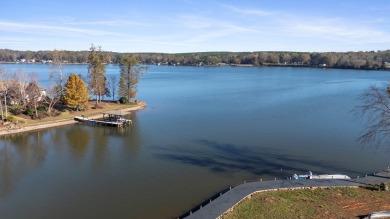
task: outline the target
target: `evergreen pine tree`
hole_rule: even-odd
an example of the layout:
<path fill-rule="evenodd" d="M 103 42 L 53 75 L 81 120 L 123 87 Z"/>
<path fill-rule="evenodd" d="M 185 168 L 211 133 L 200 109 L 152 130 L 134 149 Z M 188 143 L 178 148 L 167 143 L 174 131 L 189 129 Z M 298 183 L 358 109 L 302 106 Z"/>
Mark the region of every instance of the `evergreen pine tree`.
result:
<path fill-rule="evenodd" d="M 118 92 L 121 97 L 125 97 L 129 100 L 135 97 L 137 93 L 137 85 L 139 81 L 139 77 L 140 73 L 143 69 L 139 67 L 135 67 L 139 64 L 137 57 L 134 55 L 129 55 L 124 57 L 123 57 L 121 61 L 120 62 L 120 73 L 119 88 Z"/>
<path fill-rule="evenodd" d="M 102 96 L 105 95 L 107 86 L 106 87 L 105 66 L 106 68 L 105 63 L 106 57 L 99 46 L 97 49 L 92 43 L 90 50 L 90 52 L 88 58 L 89 65 L 88 67 L 89 89 L 91 90 L 92 94 L 96 96 L 96 103 L 98 103 Z"/>

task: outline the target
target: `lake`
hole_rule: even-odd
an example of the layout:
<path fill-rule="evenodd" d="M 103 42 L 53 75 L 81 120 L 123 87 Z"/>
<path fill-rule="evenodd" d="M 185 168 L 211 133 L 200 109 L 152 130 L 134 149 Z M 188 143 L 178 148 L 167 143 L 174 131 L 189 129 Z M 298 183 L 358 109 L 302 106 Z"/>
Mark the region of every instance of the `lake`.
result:
<path fill-rule="evenodd" d="M 142 77 L 137 98 L 148 103 L 147 109 L 129 115 L 133 122 L 132 126 L 122 129 L 107 127 L 96 127 L 78 124 L 2 137 L 0 143 L 0 214 L 2 218 L 176 218 L 225 188 L 250 180 L 285 178 L 295 173 L 304 173 L 309 170 L 315 173 L 341 173 L 353 177 L 362 176 L 388 167 L 390 151 L 385 147 L 376 147 L 372 144 L 361 144 L 356 140 L 365 127 L 364 120 L 353 115 L 351 111 L 358 103 L 356 98 L 372 84 L 380 85 L 388 81 L 390 72 L 325 69 L 268 67 L 198 67 L 150 66 Z M 27 72 L 37 72 L 43 85 L 47 82 L 50 70 L 47 65 L 9 64 L 2 67 L 8 69 L 22 68 Z M 87 65 L 67 65 L 64 71 L 80 73 L 86 77 Z M 107 74 L 118 74 L 118 66 L 108 65 Z"/>

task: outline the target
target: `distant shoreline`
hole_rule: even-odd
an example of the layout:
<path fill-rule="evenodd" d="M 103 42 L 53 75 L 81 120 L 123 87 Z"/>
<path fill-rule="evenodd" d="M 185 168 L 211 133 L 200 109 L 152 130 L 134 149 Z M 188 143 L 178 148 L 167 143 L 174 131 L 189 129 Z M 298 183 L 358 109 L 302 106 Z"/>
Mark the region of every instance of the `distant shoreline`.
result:
<path fill-rule="evenodd" d="M 227 64 L 223 63 L 212 65 L 183 65 L 155 64 L 151 64 L 141 63 L 142 65 L 151 66 L 167 66 L 188 67 L 256 67 L 260 68 L 265 67 L 282 67 L 303 68 L 312 68 L 319 69 L 317 68 L 326 69 L 331 69 L 352 70 L 356 70 L 377 71 L 390 71 L 390 68 L 367 69 L 357 68 L 344 68 L 325 66 L 317 66 L 305 64 L 265 64 L 261 65 L 243 64 Z M 49 65 L 51 64 L 46 63 L 42 63 L 20 62 L 1 62 L 0 60 L 0 65 L 3 64 L 18 64 L 39 65 Z M 64 65 L 88 65 L 88 63 L 64 63 Z M 105 63 L 108 65 L 119 65 L 116 63 Z"/>
<path fill-rule="evenodd" d="M 0 61 L 0 64 L 24 64 L 39 65 L 50 65 L 50 63 L 42 63 L 38 62 L 34 63 L 30 62 L 6 62 Z M 88 63 L 62 63 L 65 65 L 88 65 Z"/>
<path fill-rule="evenodd" d="M 376 51 L 360 51 L 356 52 L 352 51 L 340 52 L 305 52 L 283 51 L 262 51 L 240 52 L 213 51 L 209 52 L 164 53 L 148 52 L 131 52 L 123 53 L 108 51 L 102 51 L 106 58 L 106 63 L 118 64 L 127 55 L 135 55 L 141 64 L 150 65 L 194 66 L 255 66 L 302 67 L 324 68 L 347 69 L 380 70 L 390 70 L 390 50 L 380 50 Z M 5 49 L 0 49 L 0 62 L 7 63 L 38 63 L 49 64 L 54 62 L 52 50 L 28 51 L 24 51 Z M 86 50 L 80 51 L 62 50 L 62 64 L 87 64 L 90 51 Z"/>

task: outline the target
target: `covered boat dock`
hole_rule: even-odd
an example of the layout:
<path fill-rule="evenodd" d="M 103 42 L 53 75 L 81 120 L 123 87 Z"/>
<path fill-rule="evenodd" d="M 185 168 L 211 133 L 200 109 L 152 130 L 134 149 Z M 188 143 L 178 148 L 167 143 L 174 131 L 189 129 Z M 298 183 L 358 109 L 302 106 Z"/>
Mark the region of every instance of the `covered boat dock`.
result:
<path fill-rule="evenodd" d="M 117 127 L 121 127 L 125 125 L 131 124 L 132 121 L 124 118 L 124 116 L 131 114 L 128 112 L 116 110 L 112 110 L 104 112 L 103 113 L 103 118 L 101 119 L 90 119 L 86 117 L 82 116 L 76 116 L 74 119 L 77 121 L 82 122 L 88 124 L 95 125 L 112 126 Z"/>
<path fill-rule="evenodd" d="M 111 110 L 109 111 L 103 112 L 103 120 L 108 121 L 122 121 L 126 120 L 123 117 L 130 114 L 130 112 L 126 112 L 117 110 Z M 127 120 L 127 121 L 131 121 L 129 120 Z"/>

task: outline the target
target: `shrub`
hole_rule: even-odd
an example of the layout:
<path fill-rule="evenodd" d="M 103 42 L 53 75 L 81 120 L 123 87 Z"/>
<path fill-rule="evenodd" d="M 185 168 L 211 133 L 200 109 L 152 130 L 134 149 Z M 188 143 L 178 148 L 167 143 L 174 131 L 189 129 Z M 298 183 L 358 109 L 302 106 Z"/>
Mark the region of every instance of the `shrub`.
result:
<path fill-rule="evenodd" d="M 32 119 L 35 115 L 35 112 L 33 108 L 27 108 L 25 112 L 25 114 L 31 117 Z"/>
<path fill-rule="evenodd" d="M 57 110 L 53 110 L 51 113 L 51 116 L 57 116 L 61 115 L 61 111 Z"/>
<path fill-rule="evenodd" d="M 129 102 L 128 98 L 126 97 L 121 97 L 119 100 L 120 104 L 128 104 Z"/>
<path fill-rule="evenodd" d="M 7 121 L 10 122 L 15 122 L 16 120 L 15 119 L 12 115 L 8 115 L 10 116 L 7 116 Z"/>
<path fill-rule="evenodd" d="M 23 106 L 18 105 L 14 105 L 9 107 L 9 112 L 10 112 L 14 115 L 19 115 L 23 113 L 25 109 L 24 108 Z"/>
<path fill-rule="evenodd" d="M 60 113 L 60 115 L 65 116 L 70 114 L 69 110 L 65 109 Z"/>
<path fill-rule="evenodd" d="M 40 112 L 46 112 L 47 111 L 47 107 L 45 105 L 41 105 L 37 107 L 37 110 Z"/>
<path fill-rule="evenodd" d="M 47 117 L 48 116 L 50 115 L 45 111 L 38 111 L 38 115 L 37 119 L 42 119 Z"/>

